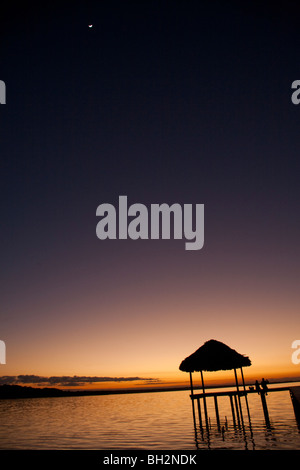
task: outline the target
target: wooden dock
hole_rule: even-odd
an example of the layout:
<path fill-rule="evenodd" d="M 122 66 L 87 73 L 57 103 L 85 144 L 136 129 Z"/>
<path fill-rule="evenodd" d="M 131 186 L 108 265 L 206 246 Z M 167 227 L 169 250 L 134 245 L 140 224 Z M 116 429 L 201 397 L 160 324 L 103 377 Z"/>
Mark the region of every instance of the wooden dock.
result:
<path fill-rule="evenodd" d="M 265 395 L 271 393 L 276 392 L 289 391 L 291 398 L 297 423 L 300 430 L 300 387 L 273 387 L 269 388 L 265 391 L 261 390 L 259 392 L 255 389 L 227 390 L 229 391 L 212 392 L 192 393 L 190 396 L 193 406 L 194 423 L 196 428 L 196 424 L 195 401 L 197 404 L 199 427 L 203 430 L 201 405 L 200 399 L 203 401 L 204 415 L 206 426 L 208 430 L 208 417 L 206 399 L 210 397 L 214 398 L 215 411 L 218 428 L 220 429 L 220 422 L 218 404 L 218 397 L 227 396 L 229 397 L 231 406 L 232 416 L 234 426 L 238 425 L 239 426 L 244 424 L 244 420 L 241 403 L 241 398 L 244 397 L 246 402 L 249 423 L 251 422 L 250 417 L 250 411 L 248 405 L 247 395 L 252 393 L 259 394 L 262 402 L 262 406 L 266 423 L 268 427 L 270 424 L 268 409 Z"/>

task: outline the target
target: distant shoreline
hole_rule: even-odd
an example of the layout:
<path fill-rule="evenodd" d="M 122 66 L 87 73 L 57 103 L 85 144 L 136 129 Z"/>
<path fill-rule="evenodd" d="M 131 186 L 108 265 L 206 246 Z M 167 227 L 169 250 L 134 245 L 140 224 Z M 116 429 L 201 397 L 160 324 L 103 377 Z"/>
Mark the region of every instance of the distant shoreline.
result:
<path fill-rule="evenodd" d="M 0 399 L 29 398 L 56 397 L 68 397 L 91 396 L 112 395 L 142 393 L 177 391 L 185 391 L 189 390 L 189 386 L 177 387 L 147 388 L 141 389 L 119 389 L 97 390 L 64 390 L 56 388 L 39 388 L 16 385 L 0 385 Z"/>
<path fill-rule="evenodd" d="M 56 388 L 39 388 L 16 385 L 4 385 L 0 385 L 0 399 L 40 398 L 61 397 L 73 397 L 92 396 L 113 395 L 143 393 L 151 393 L 177 391 L 189 391 L 190 387 L 189 386 L 145 388 L 141 389 L 120 389 L 98 390 L 64 390 Z M 282 384 L 292 382 L 299 382 L 299 379 L 291 379 L 287 380 L 270 381 L 270 385 L 275 384 Z M 236 385 L 215 385 L 211 386 L 207 386 L 206 390 L 212 389 L 233 387 Z M 251 383 L 247 383 L 247 387 L 254 385 Z M 202 389 L 199 386 L 194 388 L 196 390 Z"/>

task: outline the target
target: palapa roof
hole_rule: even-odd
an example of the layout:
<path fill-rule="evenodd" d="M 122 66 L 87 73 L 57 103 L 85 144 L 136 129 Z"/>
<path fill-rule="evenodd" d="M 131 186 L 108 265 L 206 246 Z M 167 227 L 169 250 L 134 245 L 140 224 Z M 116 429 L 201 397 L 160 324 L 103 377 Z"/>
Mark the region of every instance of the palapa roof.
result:
<path fill-rule="evenodd" d="M 230 370 L 243 367 L 250 366 L 251 362 L 248 357 L 240 354 L 223 343 L 215 340 L 209 340 L 203 344 L 200 348 L 181 362 L 179 369 L 186 372 L 205 371 Z"/>

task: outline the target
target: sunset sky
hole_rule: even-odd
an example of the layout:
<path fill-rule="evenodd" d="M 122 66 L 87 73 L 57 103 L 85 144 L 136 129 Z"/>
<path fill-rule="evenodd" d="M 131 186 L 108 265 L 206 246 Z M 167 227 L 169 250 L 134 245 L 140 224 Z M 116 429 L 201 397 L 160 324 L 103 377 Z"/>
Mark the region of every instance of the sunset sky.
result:
<path fill-rule="evenodd" d="M 300 215 L 300 107 L 291 102 L 291 83 L 300 78 L 300 41 L 297 8 L 293 4 L 269 9 L 258 2 L 228 2 L 130 1 L 118 2 L 63 2 L 5 8 L 1 20 L 0 79 L 6 83 L 6 104 L 0 107 L 1 195 L 1 288 L 0 339 L 6 342 L 6 365 L 0 365 L 0 376 L 34 375 L 40 377 L 99 377 L 90 387 L 108 386 L 103 377 L 142 379 L 109 382 L 110 387 L 173 384 L 189 378 L 178 369 L 181 361 L 209 339 L 220 340 L 250 358 L 253 365 L 245 370 L 245 378 L 300 377 L 300 366 L 291 362 L 293 340 L 300 339 Z M 117 207 L 119 195 L 127 195 L 129 204 L 205 204 L 205 246 L 199 251 L 186 251 L 182 240 L 99 240 L 96 235 L 98 204 L 109 203 Z M 225 379 L 233 373 L 207 374 L 208 379 Z"/>

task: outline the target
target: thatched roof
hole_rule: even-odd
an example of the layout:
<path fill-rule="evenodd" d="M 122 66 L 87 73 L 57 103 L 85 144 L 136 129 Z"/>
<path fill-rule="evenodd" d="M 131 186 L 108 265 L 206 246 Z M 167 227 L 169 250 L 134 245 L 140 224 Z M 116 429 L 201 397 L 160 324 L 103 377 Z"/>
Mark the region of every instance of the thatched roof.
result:
<path fill-rule="evenodd" d="M 240 354 L 223 343 L 215 340 L 209 340 L 202 345 L 201 347 L 188 357 L 181 362 L 179 369 L 186 372 L 205 371 L 230 370 L 252 365 L 250 359 L 246 356 Z"/>

